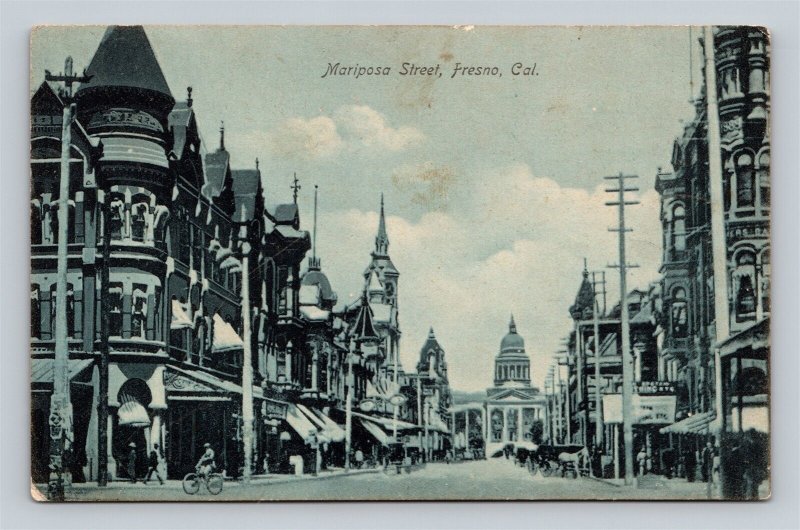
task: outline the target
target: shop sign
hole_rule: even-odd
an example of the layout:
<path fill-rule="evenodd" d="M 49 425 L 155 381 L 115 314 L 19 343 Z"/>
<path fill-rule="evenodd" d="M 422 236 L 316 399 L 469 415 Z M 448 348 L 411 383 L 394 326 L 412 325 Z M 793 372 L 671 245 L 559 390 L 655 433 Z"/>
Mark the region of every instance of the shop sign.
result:
<path fill-rule="evenodd" d="M 642 381 L 634 384 L 634 392 L 641 395 L 670 395 L 675 394 L 676 389 L 674 383 L 669 381 Z"/>
<path fill-rule="evenodd" d="M 272 420 L 282 420 L 286 418 L 288 408 L 288 404 L 286 403 L 276 401 L 264 400 L 262 408 L 262 412 L 264 416 Z"/>
<path fill-rule="evenodd" d="M 632 410 L 633 414 L 632 423 L 636 425 L 661 425 L 670 424 L 675 421 L 676 401 L 676 395 L 645 395 L 633 394 L 632 399 Z M 608 394 L 603 396 L 603 419 L 606 424 L 623 423 L 622 404 L 622 394 Z"/>
<path fill-rule="evenodd" d="M 91 119 L 88 126 L 90 128 L 118 125 L 145 129 L 159 132 L 163 132 L 163 127 L 156 118 L 149 114 L 141 111 L 135 111 L 131 109 L 116 108 L 100 113 L 94 115 Z"/>

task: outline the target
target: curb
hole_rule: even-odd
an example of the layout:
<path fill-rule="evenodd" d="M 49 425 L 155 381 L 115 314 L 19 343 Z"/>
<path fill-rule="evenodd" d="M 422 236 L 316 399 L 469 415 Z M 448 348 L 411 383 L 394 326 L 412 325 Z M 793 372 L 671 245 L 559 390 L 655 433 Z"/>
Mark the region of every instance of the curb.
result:
<path fill-rule="evenodd" d="M 625 486 L 622 484 L 617 484 L 609 481 L 605 479 L 591 476 L 587 476 L 583 478 L 587 478 L 594 481 L 618 488 L 622 488 Z"/>
<path fill-rule="evenodd" d="M 258 478 L 251 480 L 251 484 L 265 485 L 274 484 L 278 484 L 314 480 L 327 480 L 335 478 L 354 476 L 362 474 L 379 473 L 381 469 L 376 468 L 372 469 L 352 470 L 348 472 L 340 472 L 315 476 L 310 474 L 298 476 L 290 475 L 285 477 L 272 479 L 268 478 Z M 239 479 L 234 482 L 241 487 L 243 484 Z"/>

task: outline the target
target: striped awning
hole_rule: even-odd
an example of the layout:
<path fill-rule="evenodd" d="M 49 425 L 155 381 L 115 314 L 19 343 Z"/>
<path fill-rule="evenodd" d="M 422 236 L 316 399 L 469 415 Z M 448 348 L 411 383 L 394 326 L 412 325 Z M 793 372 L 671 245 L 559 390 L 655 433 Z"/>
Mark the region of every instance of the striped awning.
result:
<path fill-rule="evenodd" d="M 666 434 L 670 433 L 681 434 L 703 434 L 709 432 L 709 424 L 717 417 L 713 411 L 693 415 L 668 426 L 661 428 L 659 433 Z"/>
<path fill-rule="evenodd" d="M 142 427 L 150 426 L 150 418 L 146 409 L 135 397 L 128 394 L 124 394 L 120 396 L 121 404 L 117 412 L 120 426 Z"/>
<path fill-rule="evenodd" d="M 329 417 L 319 410 L 315 408 L 310 409 L 321 419 L 324 425 L 324 429 L 327 437 L 333 442 L 340 442 L 344 441 L 346 434 L 343 428 Z"/>
<path fill-rule="evenodd" d="M 318 435 L 319 431 L 319 427 L 315 424 L 295 405 L 289 404 L 286 416 L 286 421 L 299 436 L 305 441 L 309 441 L 312 435 Z"/>

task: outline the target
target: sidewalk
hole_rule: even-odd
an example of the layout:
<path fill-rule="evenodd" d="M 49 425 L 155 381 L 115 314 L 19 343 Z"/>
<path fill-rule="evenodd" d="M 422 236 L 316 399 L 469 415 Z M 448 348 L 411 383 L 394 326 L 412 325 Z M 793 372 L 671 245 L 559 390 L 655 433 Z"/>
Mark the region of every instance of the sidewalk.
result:
<path fill-rule="evenodd" d="M 707 488 L 707 484 L 701 481 L 689 482 L 684 478 L 676 478 L 668 479 L 663 475 L 648 474 L 635 478 L 633 487 L 637 490 L 641 491 L 652 490 L 654 499 L 658 497 L 659 492 L 668 492 L 673 495 L 677 495 L 689 499 L 708 499 Z M 589 477 L 590 479 L 616 487 L 625 488 L 624 479 L 610 479 L 593 477 Z M 712 494 L 711 500 L 720 500 L 719 492 L 716 484 L 712 484 L 711 492 Z"/>
<path fill-rule="evenodd" d="M 344 469 L 338 468 L 337 469 L 321 471 L 317 476 L 310 474 L 298 475 L 280 474 L 252 475 L 251 484 L 257 485 L 278 484 L 308 480 L 324 480 L 339 477 L 361 475 L 359 474 L 377 473 L 383 469 L 379 468 L 351 470 L 346 473 Z M 126 489 L 156 489 L 165 488 L 182 490 L 182 481 L 174 479 L 166 480 L 163 485 L 159 484 L 158 480 L 154 479 L 145 484 L 140 480 L 135 483 L 125 480 L 109 482 L 109 486 Z M 99 487 L 96 482 L 74 483 L 72 489 L 90 489 Z M 225 487 L 238 487 L 244 485 L 240 479 L 226 478 Z M 47 488 L 47 484 L 40 484 L 39 486 L 44 492 Z"/>

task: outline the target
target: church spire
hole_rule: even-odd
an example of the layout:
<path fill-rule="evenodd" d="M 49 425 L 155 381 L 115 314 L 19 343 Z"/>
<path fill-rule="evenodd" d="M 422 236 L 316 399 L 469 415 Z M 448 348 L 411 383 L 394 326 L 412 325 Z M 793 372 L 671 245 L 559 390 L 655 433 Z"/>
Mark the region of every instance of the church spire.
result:
<path fill-rule="evenodd" d="M 386 229 L 384 206 L 384 198 L 383 193 L 381 193 L 380 214 L 378 231 L 375 242 L 375 253 L 378 255 L 387 255 L 388 251 L 389 241 Z"/>
<path fill-rule="evenodd" d="M 225 130 L 224 125 L 224 121 L 220 121 L 220 130 L 219 128 L 220 135 L 220 140 L 219 151 L 225 151 L 224 136 Z"/>

